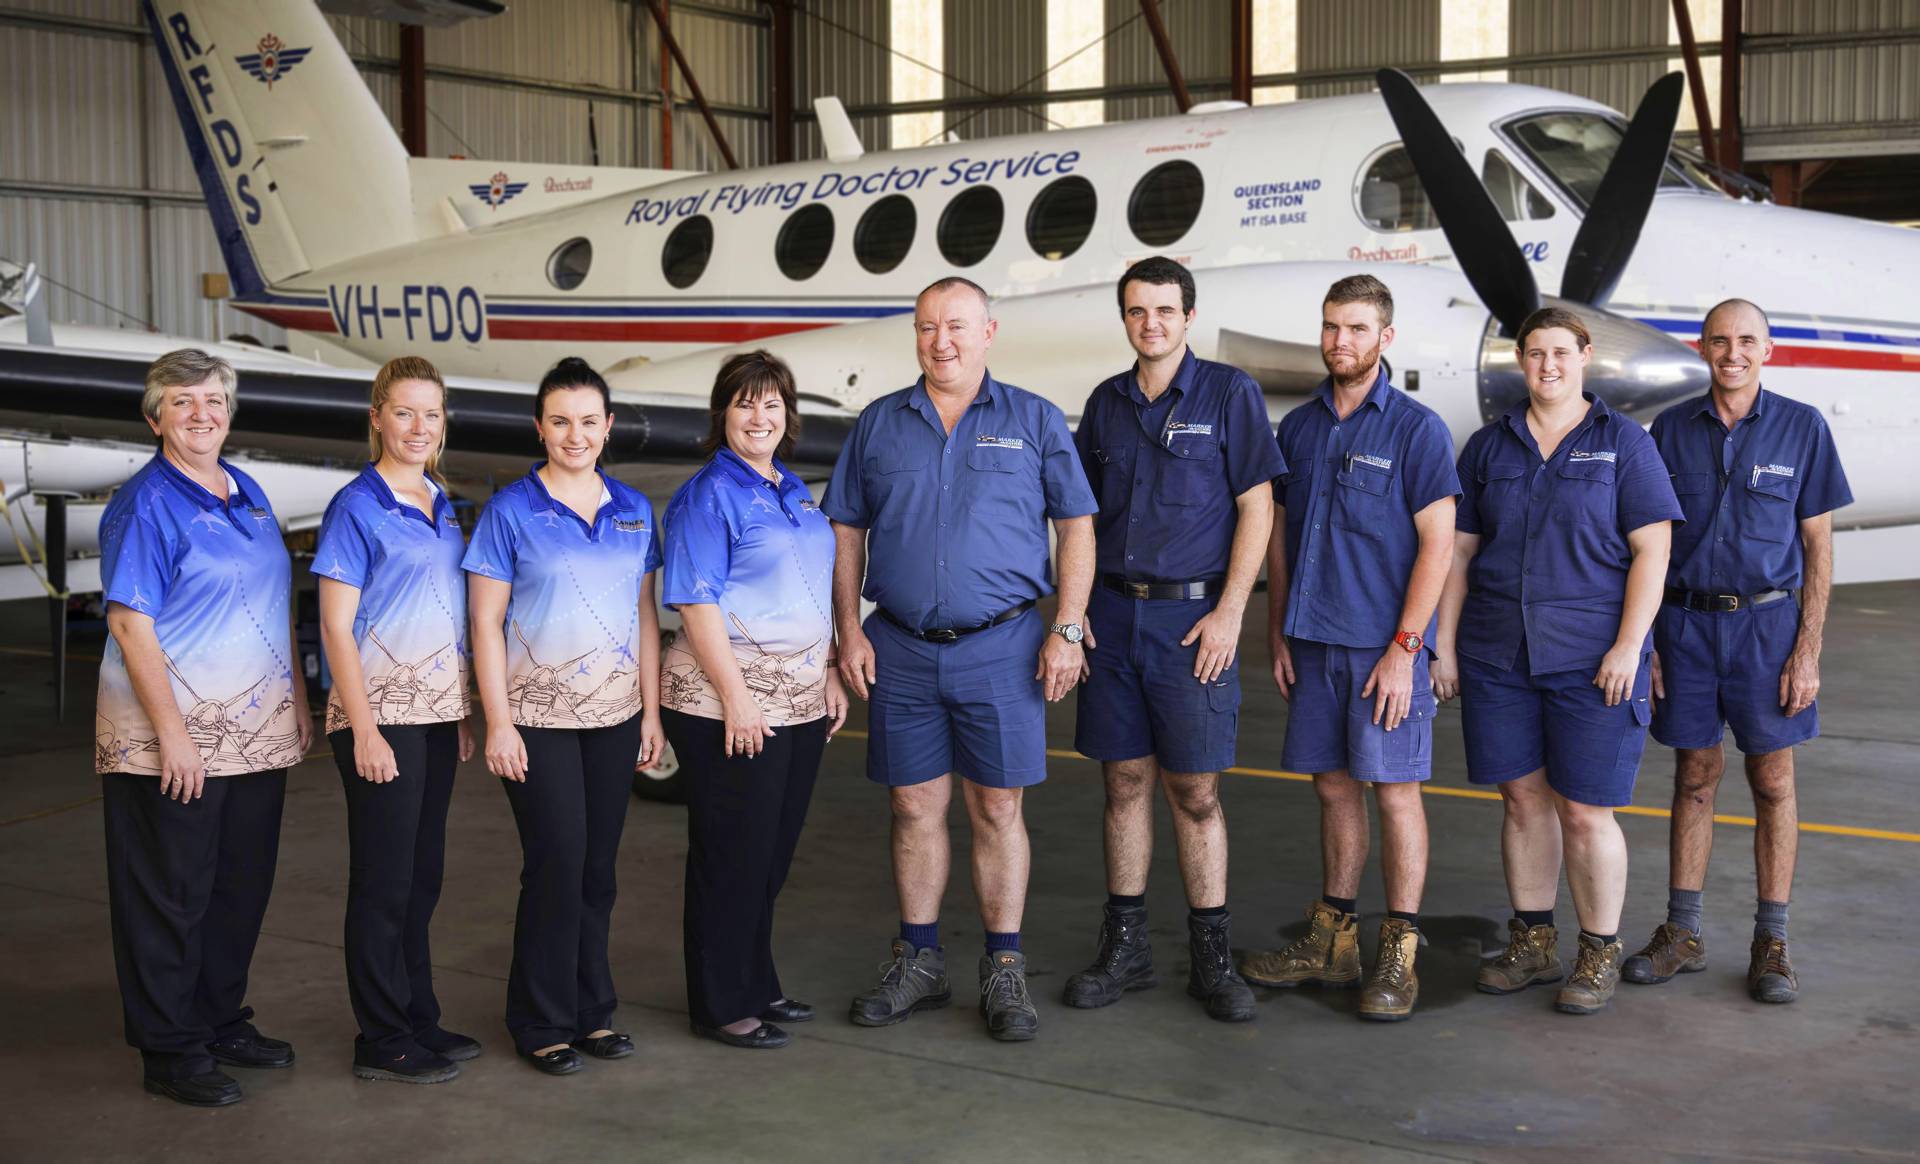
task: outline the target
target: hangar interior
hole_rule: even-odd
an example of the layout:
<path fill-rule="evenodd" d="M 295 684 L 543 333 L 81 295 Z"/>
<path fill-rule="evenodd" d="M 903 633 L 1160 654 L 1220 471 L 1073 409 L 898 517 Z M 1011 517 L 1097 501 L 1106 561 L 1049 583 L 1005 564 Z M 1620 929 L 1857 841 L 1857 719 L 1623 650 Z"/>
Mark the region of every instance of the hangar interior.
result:
<path fill-rule="evenodd" d="M 884 956 L 894 920 L 884 797 L 864 780 L 864 708 L 831 747 L 781 914 L 784 975 L 822 1014 L 780 1055 L 748 1056 L 688 1037 L 679 945 L 684 819 L 678 807 L 635 799 L 629 809 L 612 955 L 638 1056 L 564 1080 L 540 1079 L 516 1061 L 499 1023 L 518 867 L 512 816 L 478 759 L 461 768 L 433 954 L 448 1017 L 488 1048 L 451 1087 L 361 1084 L 348 1075 L 353 1025 L 339 966 L 346 852 L 343 795 L 324 742 L 291 775 L 275 893 L 252 973 L 260 1024 L 301 1049 L 296 1069 L 247 1074 L 248 1102 L 213 1114 L 142 1097 L 117 1014 L 91 735 L 92 692 L 103 631 L 77 626 L 64 673 L 52 682 L 40 603 L 0 603 L 0 903 L 7 953 L 0 971 L 1 1074 L 13 1111 L 0 1125 L 0 1156 L 15 1159 L 480 1157 L 589 1152 L 667 1159 L 1243 1159 L 1520 1159 L 1563 1146 L 1689 1159 L 1915 1158 L 1920 1036 L 1903 1004 L 1919 830 L 1920 727 L 1912 715 L 1915 582 L 1840 587 L 1827 634 L 1822 738 L 1801 752 L 1801 864 L 1793 917 L 1807 996 L 1787 1009 L 1749 1003 L 1739 979 L 1752 886 L 1753 811 L 1731 755 L 1707 896 L 1714 967 L 1655 991 L 1625 987 L 1610 1013 L 1587 1021 L 1552 1015 L 1538 992 L 1501 1000 L 1474 994 L 1470 977 L 1504 921 L 1497 796 L 1466 784 L 1457 710 L 1438 715 L 1421 1013 L 1396 1028 L 1356 1024 L 1348 995 L 1263 991 L 1256 1023 L 1209 1024 L 1184 993 L 1183 903 L 1163 809 L 1150 896 L 1163 985 L 1100 1013 L 1067 1011 L 1058 987 L 1091 953 L 1102 895 L 1099 767 L 1072 751 L 1072 700 L 1051 710 L 1052 777 L 1027 802 L 1035 858 L 1025 926 L 1043 1027 L 1036 1044 L 1002 1047 L 981 1036 L 966 972 L 952 1008 L 882 1032 L 848 1026 L 840 1009 Z M 420 156 L 710 171 L 824 156 L 814 97 L 838 96 L 868 150 L 1164 116 L 1213 99 L 1273 103 L 1370 90 L 1375 68 L 1397 65 L 1421 79 L 1525 81 L 1629 108 L 1662 72 L 1689 72 L 1679 138 L 1737 187 L 1779 202 L 1920 227 L 1920 0 L 782 0 L 517 0 L 503 15 L 420 29 L 357 13 L 328 17 L 404 141 Z M 220 248 L 134 0 L 0 0 L 0 257 L 39 265 L 55 320 L 283 345 L 353 367 L 358 357 L 228 306 Z M 1266 618 L 1256 599 L 1243 632 L 1242 766 L 1225 777 L 1237 946 L 1295 937 L 1319 876 L 1311 784 L 1277 767 L 1286 706 L 1266 679 Z M 1632 856 L 1626 933 L 1650 927 L 1665 887 L 1670 755 L 1650 746 L 1624 826 Z M 981 934 L 962 860 L 942 919 L 965 967 Z M 1376 864 L 1361 889 L 1368 943 L 1383 906 Z M 1919 564 L 1909 528 L 1895 549 Z"/>

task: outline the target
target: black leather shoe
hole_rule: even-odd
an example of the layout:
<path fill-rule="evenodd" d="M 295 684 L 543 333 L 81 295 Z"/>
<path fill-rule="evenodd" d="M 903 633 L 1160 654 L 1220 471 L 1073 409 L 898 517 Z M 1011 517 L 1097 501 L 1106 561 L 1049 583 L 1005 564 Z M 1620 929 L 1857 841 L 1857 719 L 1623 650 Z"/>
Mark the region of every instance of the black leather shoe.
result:
<path fill-rule="evenodd" d="M 198 1107 L 219 1107 L 239 1102 L 244 1096 L 238 1081 L 215 1069 L 184 1079 L 143 1077 L 143 1087 L 147 1092 L 165 1097 L 186 1105 Z"/>
<path fill-rule="evenodd" d="M 482 1052 L 482 1046 L 477 1040 L 467 1035 L 450 1032 L 435 1026 L 417 1037 L 416 1041 L 425 1049 L 454 1062 L 464 1062 L 478 1057 Z"/>
<path fill-rule="evenodd" d="M 798 1023 L 812 1021 L 815 1017 L 815 1010 L 812 1005 L 784 997 L 767 1006 L 758 1017 L 765 1022 L 779 1022 Z"/>
<path fill-rule="evenodd" d="M 397 1055 L 383 1055 L 371 1047 L 359 1044 L 355 1049 L 352 1071 L 357 1078 L 417 1084 L 435 1084 L 451 1081 L 459 1076 L 460 1068 L 448 1058 L 419 1046 Z"/>
<path fill-rule="evenodd" d="M 635 1046 L 628 1034 L 617 1032 L 613 1032 L 606 1035 L 597 1037 L 577 1039 L 572 1042 L 572 1047 L 600 1059 L 617 1059 L 627 1057 L 635 1052 Z"/>
<path fill-rule="evenodd" d="M 252 1068 L 282 1068 L 291 1066 L 295 1060 L 294 1050 L 289 1043 L 251 1031 L 211 1042 L 206 1045 L 208 1053 L 216 1060 L 229 1065 Z"/>
<path fill-rule="evenodd" d="M 763 1021 L 760 1026 L 744 1034 L 732 1034 L 721 1028 L 703 1026 L 696 1023 L 691 1028 L 695 1035 L 717 1041 L 730 1046 L 751 1049 L 776 1049 L 787 1046 L 791 1040 L 791 1035 L 769 1022 Z"/>
<path fill-rule="evenodd" d="M 580 1071 L 584 1065 L 584 1061 L 576 1050 L 571 1047 L 565 1047 L 542 1054 L 530 1052 L 522 1052 L 523 1057 L 527 1059 L 542 1073 L 558 1076 L 571 1074 Z"/>

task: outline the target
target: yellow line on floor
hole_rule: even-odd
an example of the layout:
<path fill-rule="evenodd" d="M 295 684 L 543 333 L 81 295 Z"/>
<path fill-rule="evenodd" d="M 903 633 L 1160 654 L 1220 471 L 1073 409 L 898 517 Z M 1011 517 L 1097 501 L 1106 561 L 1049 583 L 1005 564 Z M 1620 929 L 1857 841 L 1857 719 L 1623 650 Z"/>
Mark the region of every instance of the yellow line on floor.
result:
<path fill-rule="evenodd" d="M 1800 832 L 1914 843 L 1920 843 L 1920 833 L 1807 822 L 1798 825 Z M 1501 798 L 1498 792 L 1484 789 L 1453 787 L 1424 783 L 1422 794 L 1498 802 Z M 1311 783 L 1311 775 L 1281 770 L 1246 767 L 1235 767 L 1225 770 L 1230 774 Z M 1618 813 L 1666 819 L 1671 817 L 1671 811 L 1663 808 L 1629 805 L 1615 809 Z M 1755 818 L 1716 813 L 1714 823 L 1752 828 L 1757 824 Z M 1051 757 L 1096 762 L 1076 751 L 1049 748 L 1046 753 Z M 846 728 L 837 735 L 866 739 L 869 733 Z"/>
<path fill-rule="evenodd" d="M 44 818 L 99 802 L 104 797 L 96 795 L 84 799 L 44 809 L 1 821 L 0 827 L 10 826 Z"/>

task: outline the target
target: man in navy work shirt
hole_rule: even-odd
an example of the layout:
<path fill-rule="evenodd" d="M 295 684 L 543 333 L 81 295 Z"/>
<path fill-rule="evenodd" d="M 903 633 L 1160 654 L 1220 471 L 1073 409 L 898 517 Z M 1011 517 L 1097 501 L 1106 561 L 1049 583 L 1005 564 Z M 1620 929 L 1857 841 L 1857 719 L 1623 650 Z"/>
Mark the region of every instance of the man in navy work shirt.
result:
<path fill-rule="evenodd" d="M 1031 1039 L 1038 1030 L 1018 937 L 1030 862 L 1021 791 L 1045 778 L 1045 702 L 1062 699 L 1083 673 L 1082 623 L 1093 566 L 1092 498 L 1059 407 L 990 376 L 985 361 L 996 327 L 985 291 L 965 279 L 950 276 L 929 286 L 915 302 L 914 323 L 922 377 L 915 385 L 881 397 L 865 408 L 842 451 L 822 507 L 835 527 L 834 608 L 843 678 L 870 706 L 868 776 L 891 789 L 894 868 L 902 925 L 879 985 L 853 1000 L 850 1018 L 862 1026 L 891 1025 L 952 998 L 936 921 L 951 863 L 946 820 L 954 772 L 962 776 L 987 948 L 980 962 L 980 1008 L 990 1035 L 1005 1042 Z M 1046 520 L 1053 520 L 1059 547 L 1059 621 L 1049 628 L 1032 607 L 1051 590 Z M 859 615 L 862 594 L 878 606 L 863 628 Z"/>
<path fill-rule="evenodd" d="M 1622 966 L 1626 980 L 1650 985 L 1707 966 L 1701 926 L 1702 892 L 1711 847 L 1714 798 L 1724 770 L 1723 728 L 1729 726 L 1742 753 L 1755 805 L 1758 897 L 1748 976 L 1748 991 L 1758 1002 L 1793 1002 L 1799 983 L 1788 959 L 1786 922 L 1797 844 L 1793 746 L 1818 735 L 1819 660 L 1832 573 L 1832 511 L 1853 501 L 1830 432 L 1818 410 L 1761 388 L 1761 371 L 1772 350 L 1767 316 L 1751 302 L 1734 298 L 1716 306 L 1703 321 L 1701 351 L 1711 370 L 1710 392 L 1666 409 L 1650 428 L 1688 521 L 1675 531 L 1665 599 L 1655 624 L 1653 738 L 1677 750 L 1668 915 L 1647 945 Z"/>
<path fill-rule="evenodd" d="M 1103 1007 L 1155 982 L 1144 898 L 1152 851 L 1154 786 L 1163 785 L 1171 805 L 1180 866 L 1189 904 L 1190 992 L 1214 1019 L 1245 1022 L 1255 1016 L 1253 993 L 1233 968 L 1226 904 L 1227 834 L 1218 796 L 1218 774 L 1234 763 L 1240 691 L 1236 654 L 1242 619 L 1272 522 L 1271 480 L 1286 468 L 1272 439 L 1260 386 L 1236 368 L 1196 358 L 1185 342 L 1195 314 L 1195 284 L 1187 268 L 1162 256 L 1131 265 L 1117 287 L 1121 317 L 1138 362 L 1093 389 L 1074 440 L 1101 507 L 1095 521 L 1097 582 L 1088 606 L 1088 679 L 1080 691 L 1075 747 L 1104 766 L 1107 900 L 1096 960 L 1066 982 L 1065 1002 L 1079 1008 Z"/>
<path fill-rule="evenodd" d="M 1417 999 L 1418 910 L 1426 874 L 1427 832 L 1419 785 L 1431 775 L 1431 729 L 1435 703 L 1428 665 L 1435 610 L 1450 564 L 1458 486 L 1451 435 L 1437 414 L 1393 387 L 1381 357 L 1394 340 L 1392 295 L 1380 279 L 1358 274 L 1333 283 L 1322 304 L 1321 353 L 1329 375 L 1309 401 L 1283 417 L 1276 437 L 1289 469 L 1279 488 L 1281 514 L 1268 548 L 1270 639 L 1275 683 L 1290 706 L 1281 764 L 1311 774 L 1322 809 L 1323 895 L 1309 908 L 1309 932 L 1285 949 L 1250 954 L 1241 965 L 1247 979 L 1269 986 L 1353 985 L 1362 977 L 1355 902 L 1369 844 L 1365 786 L 1373 786 L 1381 817 L 1383 878 L 1389 915 L 1381 925 L 1377 963 L 1361 994 L 1360 1018 L 1391 1021 L 1409 1018 Z"/>

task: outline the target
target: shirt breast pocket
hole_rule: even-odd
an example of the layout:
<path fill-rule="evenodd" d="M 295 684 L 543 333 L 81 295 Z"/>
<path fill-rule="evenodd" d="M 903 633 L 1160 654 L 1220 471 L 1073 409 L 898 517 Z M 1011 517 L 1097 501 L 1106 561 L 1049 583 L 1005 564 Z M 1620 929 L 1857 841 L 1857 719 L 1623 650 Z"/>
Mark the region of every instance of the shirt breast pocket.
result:
<path fill-rule="evenodd" d="M 1558 479 L 1554 512 L 1560 520 L 1612 527 L 1615 522 L 1615 465 L 1609 462 L 1594 460 L 1570 460 L 1562 463 L 1557 472 Z"/>
<path fill-rule="evenodd" d="M 1158 483 L 1157 498 L 1161 503 L 1174 506 L 1201 506 L 1222 491 L 1220 447 L 1210 440 L 1188 438 L 1175 441 L 1168 457 L 1163 459 Z"/>
<path fill-rule="evenodd" d="M 1094 449 L 1094 458 L 1098 468 L 1098 482 L 1099 502 L 1103 510 L 1126 506 L 1130 498 L 1134 460 L 1133 447 L 1117 447 Z"/>
<path fill-rule="evenodd" d="M 1526 472 L 1523 467 L 1498 464 L 1489 464 L 1478 474 L 1480 493 L 1477 508 L 1485 536 L 1494 536 L 1508 522 L 1517 518 L 1523 511 L 1526 499 Z"/>
<path fill-rule="evenodd" d="M 1783 544 L 1792 541 L 1797 530 L 1796 503 L 1801 483 L 1795 478 L 1762 472 L 1756 477 L 1750 476 L 1747 483 L 1748 519 L 1740 532 L 1755 540 Z"/>
<path fill-rule="evenodd" d="M 1037 468 L 1032 450 L 994 445 L 977 445 L 967 451 L 966 464 L 975 477 L 970 483 L 971 506 L 976 513 L 1025 513 L 1028 508 L 1037 506 L 1040 499 Z"/>
<path fill-rule="evenodd" d="M 1709 473 L 1671 474 L 1671 483 L 1688 525 L 1698 527 L 1711 522 L 1711 512 L 1714 502 L 1713 489 L 1714 475 Z"/>
<path fill-rule="evenodd" d="M 875 524 L 880 524 L 888 515 L 880 511 L 914 501 L 914 494 L 911 488 L 915 475 L 926 470 L 931 458 L 926 450 L 907 447 L 890 446 L 878 449 L 869 455 L 863 465 L 864 484 L 872 510 Z"/>
<path fill-rule="evenodd" d="M 1383 527 L 1391 515 L 1393 476 L 1391 470 L 1383 470 L 1355 461 L 1351 468 L 1339 471 L 1335 477 L 1338 488 L 1332 518 L 1334 526 L 1377 540 L 1381 540 Z"/>

